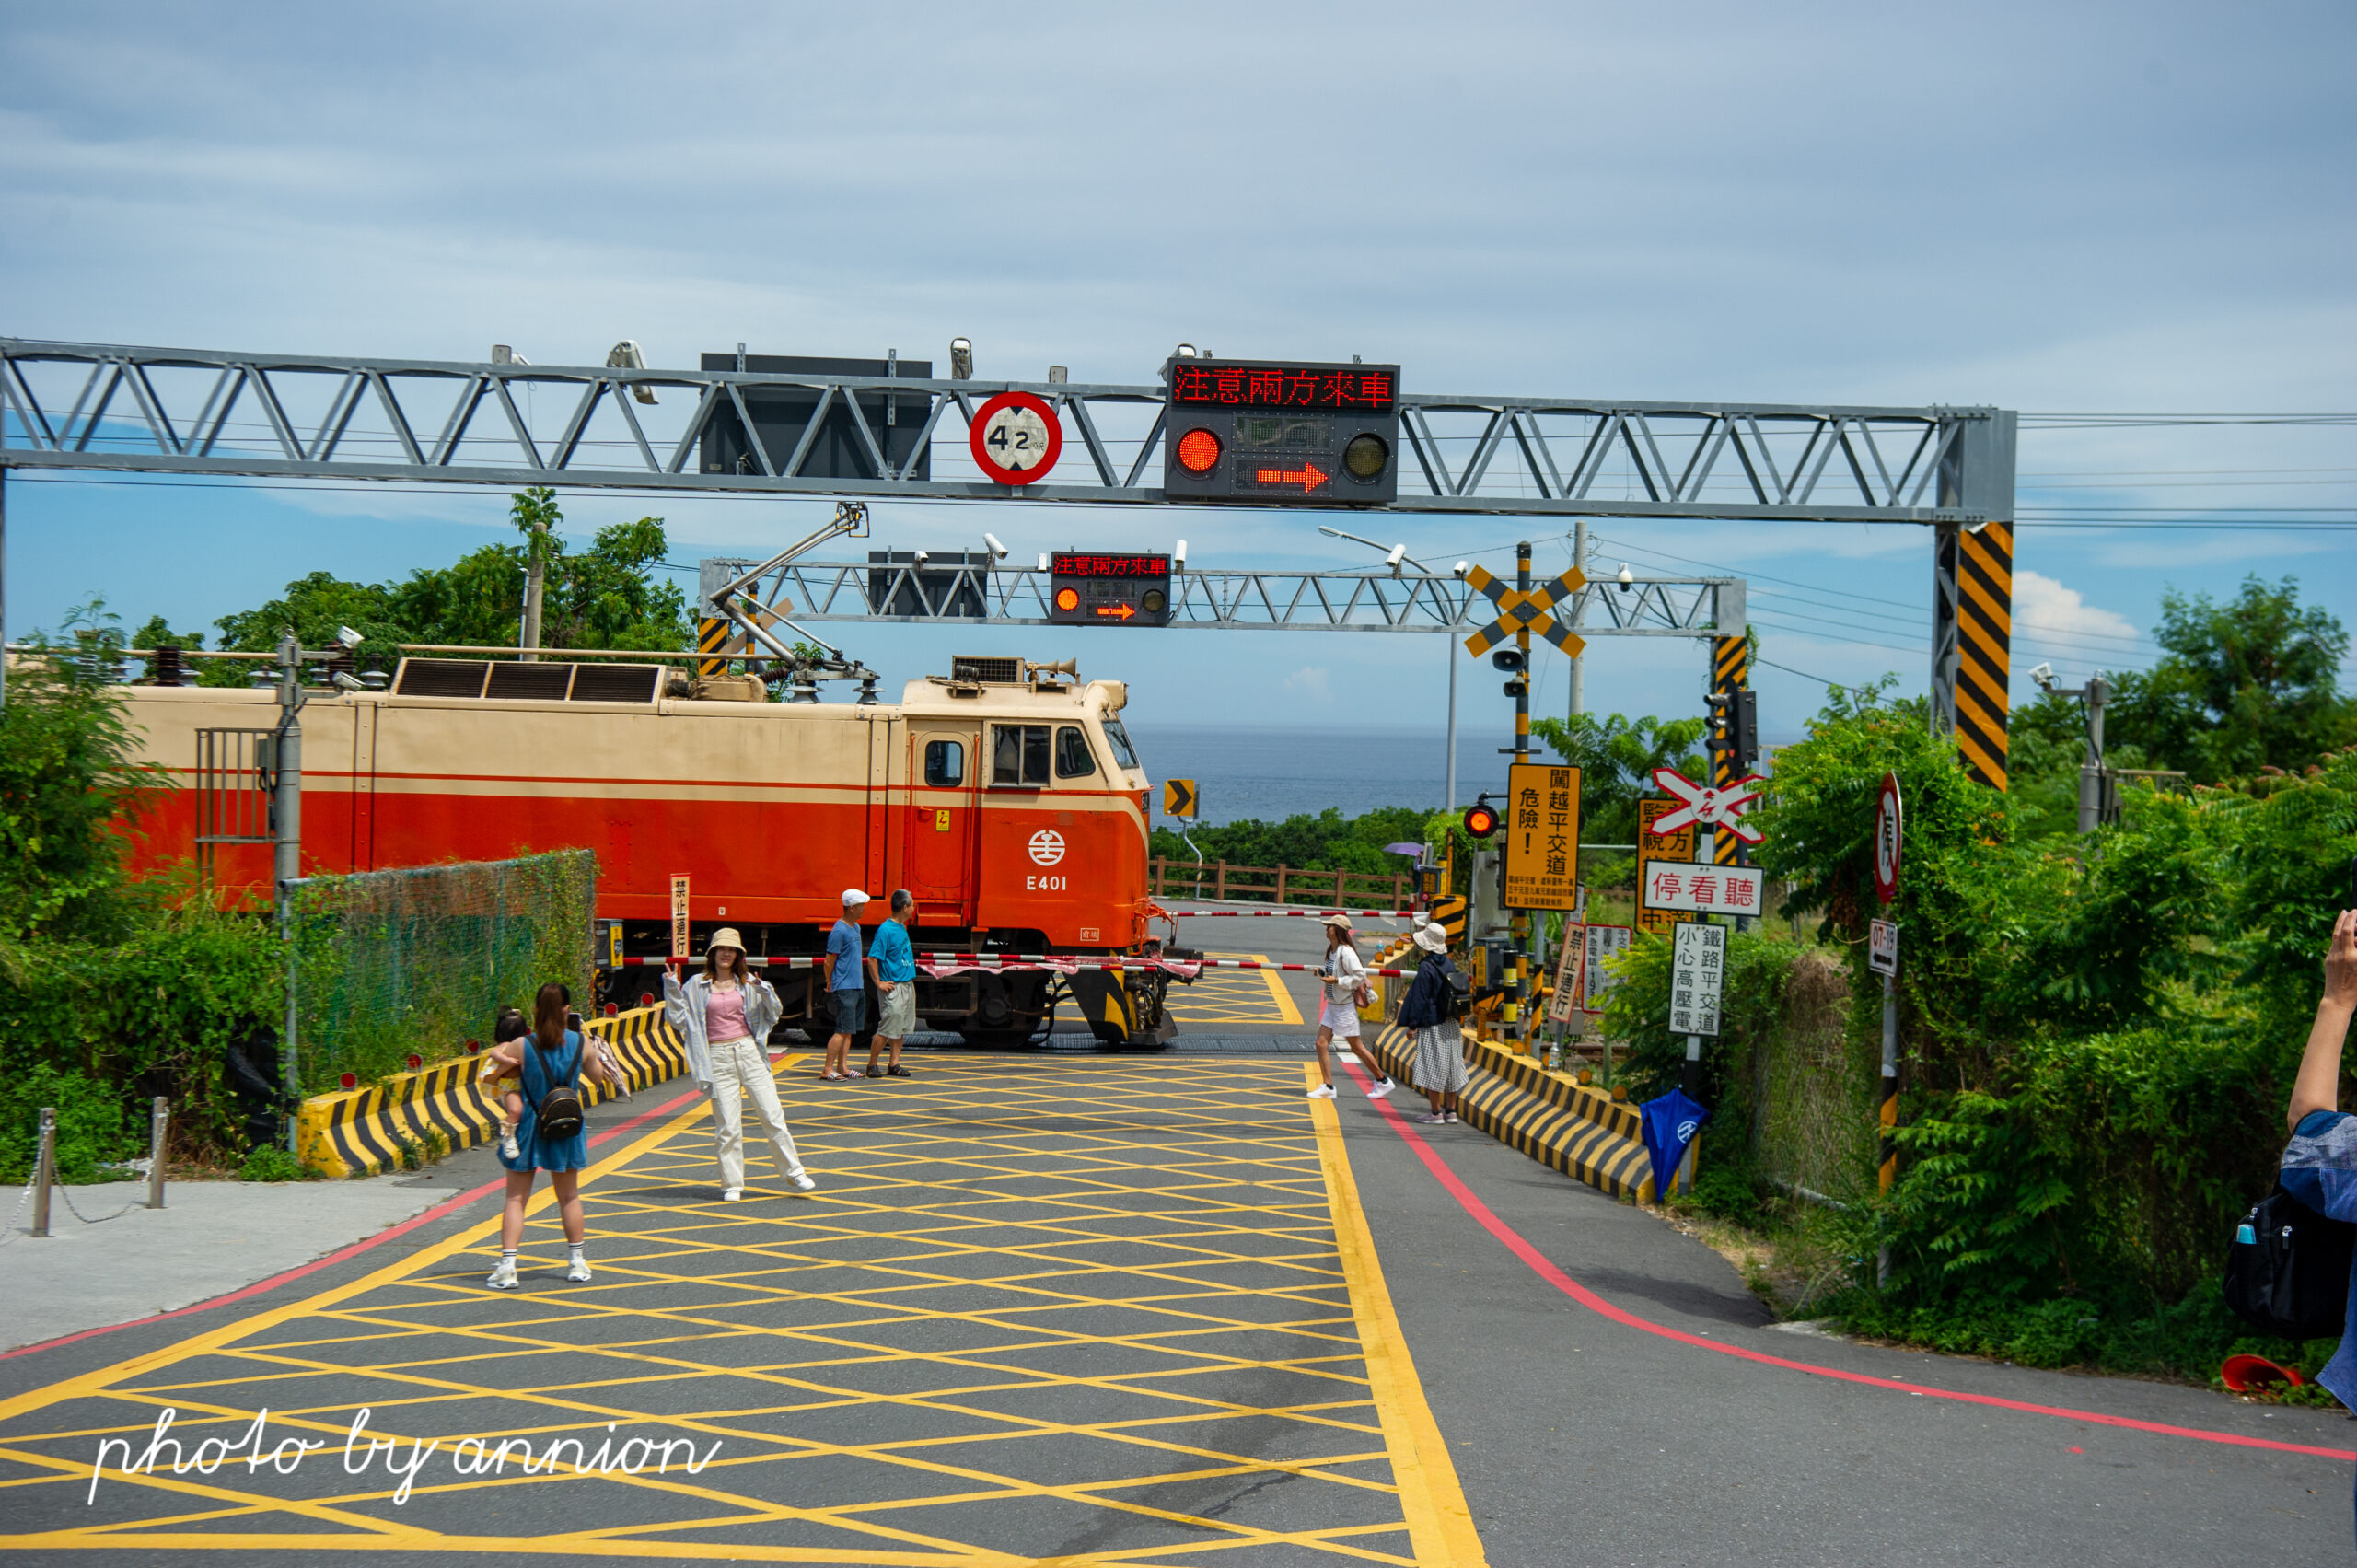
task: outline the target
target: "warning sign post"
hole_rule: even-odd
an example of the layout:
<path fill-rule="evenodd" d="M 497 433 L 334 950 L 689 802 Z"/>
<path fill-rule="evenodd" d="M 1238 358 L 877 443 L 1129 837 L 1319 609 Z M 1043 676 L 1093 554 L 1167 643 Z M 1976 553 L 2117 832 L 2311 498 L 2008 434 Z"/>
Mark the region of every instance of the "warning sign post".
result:
<path fill-rule="evenodd" d="M 1503 904 L 1512 910 L 1574 911 L 1579 905 L 1577 880 L 1581 772 L 1576 767 L 1518 763 L 1508 766 L 1508 790 L 1503 827 Z"/>

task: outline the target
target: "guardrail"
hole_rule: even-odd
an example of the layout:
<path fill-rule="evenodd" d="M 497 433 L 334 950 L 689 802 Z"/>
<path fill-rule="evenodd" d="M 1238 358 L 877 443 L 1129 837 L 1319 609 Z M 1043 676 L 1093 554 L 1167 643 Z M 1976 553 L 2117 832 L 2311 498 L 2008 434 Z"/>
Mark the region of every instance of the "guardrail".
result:
<path fill-rule="evenodd" d="M 1295 867 L 1233 865 L 1223 860 L 1198 864 L 1155 856 L 1150 863 L 1150 889 L 1154 897 L 1282 904 L 1291 900 L 1329 897 L 1332 904 L 1344 905 L 1355 900 L 1371 905 L 1387 900 L 1387 909 L 1404 908 L 1411 889 L 1411 878 L 1402 874 L 1388 875 Z"/>

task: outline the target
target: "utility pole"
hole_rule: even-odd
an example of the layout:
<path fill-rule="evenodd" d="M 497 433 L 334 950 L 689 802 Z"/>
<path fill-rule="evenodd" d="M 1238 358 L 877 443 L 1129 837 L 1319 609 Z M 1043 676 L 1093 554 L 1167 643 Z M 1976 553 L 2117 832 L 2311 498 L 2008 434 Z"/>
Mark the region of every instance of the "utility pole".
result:
<path fill-rule="evenodd" d="M 1454 811 L 1457 805 L 1457 692 L 1458 672 L 1457 661 L 1461 652 L 1453 634 L 1445 643 L 1445 653 L 1448 662 L 1448 696 L 1446 745 L 1446 767 L 1444 811 Z"/>
<path fill-rule="evenodd" d="M 1584 654 L 1571 656 L 1569 678 L 1569 714 L 1575 718 L 1585 712 L 1585 684 Z M 1574 520 L 1574 569 L 1585 578 L 1588 557 L 1588 518 L 1582 517 Z M 1572 629 L 1576 632 L 1584 619 L 1584 603 L 1575 603 L 1574 613 L 1571 621 Z"/>
<path fill-rule="evenodd" d="M 284 1147 L 293 1153 L 297 1136 L 294 1108 L 300 1098 L 296 1052 L 296 998 L 293 900 L 300 875 L 301 823 L 301 733 L 298 714 L 305 700 L 301 679 L 302 649 L 292 633 L 283 635 L 278 647 L 280 722 L 271 748 L 273 787 L 271 813 L 274 852 L 273 867 L 279 921 L 286 969 L 285 1009 L 281 1057 L 282 1089 L 285 1108 L 281 1118 Z"/>
<path fill-rule="evenodd" d="M 523 662 L 537 662 L 537 649 L 540 646 L 544 567 L 538 540 L 534 540 L 529 544 L 520 645 L 526 650 L 522 656 Z"/>
<path fill-rule="evenodd" d="M 2106 773 L 2104 756 L 2104 710 L 2108 697 L 2108 684 L 2099 676 L 2091 676 L 2079 694 L 2083 700 L 2087 751 L 2081 766 L 2077 829 L 2081 834 L 2091 833 L 2101 823 L 2105 816 Z"/>

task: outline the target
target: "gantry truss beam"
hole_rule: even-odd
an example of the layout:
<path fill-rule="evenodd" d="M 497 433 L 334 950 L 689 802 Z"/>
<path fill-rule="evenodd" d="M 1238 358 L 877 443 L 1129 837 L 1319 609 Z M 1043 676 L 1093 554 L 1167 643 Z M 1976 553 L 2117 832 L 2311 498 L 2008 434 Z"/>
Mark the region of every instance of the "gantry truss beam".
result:
<path fill-rule="evenodd" d="M 294 356 L 0 339 L 0 466 L 252 476 L 947 499 L 1158 504 L 1164 400 L 1160 385 L 1088 385 Z M 2013 516 L 2014 414 L 1992 408 L 1899 408 L 1401 394 L 1399 499 L 1384 509 L 1405 512 L 1903 522 L 1974 527 Z M 1051 480 L 1017 490 L 984 480 L 967 450 L 968 425 L 982 399 L 1005 389 L 1034 392 L 1058 411 L 1066 453 Z M 816 398 L 807 429 L 848 428 L 855 473 L 812 471 L 821 443 L 806 436 L 788 451 L 749 441 L 742 471 L 707 471 L 704 436 L 715 420 L 749 424 L 748 399 Z M 891 425 L 918 424 L 913 448 L 876 426 L 877 411 Z"/>
<path fill-rule="evenodd" d="M 1200 570 L 1191 567 L 1171 574 L 1171 626 L 1177 628 L 1277 631 L 1469 633 L 1494 614 L 1494 607 L 1455 576 L 1375 569 L 1358 572 Z M 995 564 L 799 562 L 764 576 L 755 594 L 773 611 L 793 621 L 1068 625 L 1049 617 L 1050 573 Z M 1697 577 L 1591 584 L 1568 606 L 1564 619 L 1584 635 L 1682 637 L 1743 634 L 1746 585 L 1737 578 Z M 715 572 L 751 568 L 757 563 L 714 560 L 704 564 Z"/>

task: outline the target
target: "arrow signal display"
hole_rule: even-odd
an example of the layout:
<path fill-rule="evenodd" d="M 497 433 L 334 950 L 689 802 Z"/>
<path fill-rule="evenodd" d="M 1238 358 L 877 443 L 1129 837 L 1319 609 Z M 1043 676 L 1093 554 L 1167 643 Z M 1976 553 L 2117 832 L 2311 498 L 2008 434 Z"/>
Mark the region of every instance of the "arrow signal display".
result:
<path fill-rule="evenodd" d="M 1312 463 L 1308 463 L 1299 470 L 1287 470 L 1272 468 L 1259 468 L 1255 470 L 1255 482 L 1262 485 L 1300 486 L 1305 494 L 1328 482 L 1329 476 Z"/>
<path fill-rule="evenodd" d="M 1115 618 L 1124 621 L 1133 618 L 1136 612 L 1132 607 L 1125 602 L 1097 606 L 1094 613 L 1099 617 Z"/>

